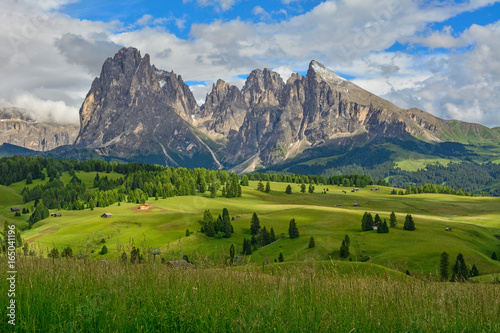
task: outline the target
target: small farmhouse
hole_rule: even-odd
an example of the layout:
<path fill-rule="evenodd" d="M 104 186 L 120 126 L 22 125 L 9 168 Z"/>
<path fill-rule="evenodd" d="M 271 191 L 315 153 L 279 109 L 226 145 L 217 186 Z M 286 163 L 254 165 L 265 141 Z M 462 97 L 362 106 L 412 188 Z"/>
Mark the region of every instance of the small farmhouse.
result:
<path fill-rule="evenodd" d="M 140 210 L 148 210 L 150 207 L 149 203 L 143 203 L 145 204 L 141 204 L 139 207 Z"/>
<path fill-rule="evenodd" d="M 356 207 L 360 207 L 360 204 L 358 203 L 353 203 L 353 206 Z"/>
<path fill-rule="evenodd" d="M 335 207 L 343 207 L 343 204 L 336 204 Z"/>
<path fill-rule="evenodd" d="M 353 192 L 359 192 L 359 188 L 354 188 L 350 191 Z"/>
<path fill-rule="evenodd" d="M 112 214 L 110 213 L 106 213 L 102 215 L 101 214 L 101 218 L 108 218 L 112 217 Z"/>
<path fill-rule="evenodd" d="M 453 230 L 449 227 L 448 227 L 444 230 L 447 231 L 451 231 Z"/>
<path fill-rule="evenodd" d="M 63 215 L 59 213 L 51 213 L 50 216 L 55 217 L 60 217 Z"/>
<path fill-rule="evenodd" d="M 371 191 L 378 191 L 381 189 L 379 188 L 372 188 Z"/>
<path fill-rule="evenodd" d="M 21 209 L 16 207 L 17 208 L 11 208 L 11 212 L 20 212 Z"/>

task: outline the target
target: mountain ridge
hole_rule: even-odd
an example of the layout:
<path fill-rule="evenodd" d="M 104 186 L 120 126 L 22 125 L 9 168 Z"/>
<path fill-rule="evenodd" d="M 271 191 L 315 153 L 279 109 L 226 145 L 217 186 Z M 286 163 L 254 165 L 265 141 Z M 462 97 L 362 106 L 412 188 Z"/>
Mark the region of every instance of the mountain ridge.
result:
<path fill-rule="evenodd" d="M 465 145 L 499 144 L 500 140 L 500 128 L 491 129 L 482 125 L 442 119 L 416 108 L 404 109 L 363 89 L 332 71 L 316 60 L 311 61 L 306 75 L 294 73 L 285 82 L 279 74 L 267 68 L 252 70 L 241 89 L 222 80 L 214 83 L 203 104 L 198 105 L 191 91 L 180 75 L 159 69 L 152 65 L 148 54 L 141 56 L 139 49 L 123 48 L 104 62 L 100 76 L 95 78 L 80 110 L 80 129 L 73 146 L 77 149 L 91 149 L 108 158 L 190 167 L 224 168 L 246 172 L 301 160 L 310 156 L 324 156 L 386 140 L 400 138 L 422 142 L 421 146 L 446 142 L 455 142 Z"/>

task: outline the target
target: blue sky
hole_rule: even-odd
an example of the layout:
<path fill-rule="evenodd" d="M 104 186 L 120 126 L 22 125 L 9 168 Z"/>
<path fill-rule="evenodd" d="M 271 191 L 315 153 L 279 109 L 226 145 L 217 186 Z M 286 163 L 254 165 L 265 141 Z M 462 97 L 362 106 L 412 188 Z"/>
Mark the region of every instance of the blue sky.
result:
<path fill-rule="evenodd" d="M 441 117 L 481 123 L 490 126 L 500 126 L 500 0 L 330 0 L 326 1 L 284 0 L 255 1 L 245 0 L 195 0 L 161 1 L 129 0 L 122 1 L 70 0 L 4 0 L 0 5 L 0 42 L 6 46 L 0 52 L 0 106 L 15 106 L 25 108 L 33 117 L 69 122 L 78 122 L 78 111 L 94 77 L 98 76 L 103 62 L 121 47 L 132 46 L 151 56 L 151 62 L 160 68 L 181 74 L 201 104 L 215 81 L 220 78 L 240 87 L 251 69 L 268 67 L 275 70 L 286 80 L 292 72 L 306 73 L 310 60 L 315 59 L 358 85 L 383 97 L 404 108 L 417 107 Z"/>

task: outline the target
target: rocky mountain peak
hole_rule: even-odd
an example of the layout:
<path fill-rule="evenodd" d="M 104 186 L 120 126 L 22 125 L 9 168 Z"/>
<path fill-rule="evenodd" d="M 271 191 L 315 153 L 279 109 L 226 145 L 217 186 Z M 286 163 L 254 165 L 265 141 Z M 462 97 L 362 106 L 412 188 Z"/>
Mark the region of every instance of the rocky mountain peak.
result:
<path fill-rule="evenodd" d="M 279 74 L 267 68 L 263 70 L 257 69 L 252 71 L 248 77 L 242 90 L 243 95 L 245 96 L 245 100 L 250 107 L 252 107 L 257 104 L 262 104 L 279 105 L 282 96 L 282 92 L 285 84 Z"/>
<path fill-rule="evenodd" d="M 317 81 L 324 81 L 330 84 L 339 85 L 347 85 L 351 82 L 347 80 L 326 67 L 322 64 L 315 60 L 312 60 L 310 63 L 307 74 L 307 76 L 313 78 Z"/>

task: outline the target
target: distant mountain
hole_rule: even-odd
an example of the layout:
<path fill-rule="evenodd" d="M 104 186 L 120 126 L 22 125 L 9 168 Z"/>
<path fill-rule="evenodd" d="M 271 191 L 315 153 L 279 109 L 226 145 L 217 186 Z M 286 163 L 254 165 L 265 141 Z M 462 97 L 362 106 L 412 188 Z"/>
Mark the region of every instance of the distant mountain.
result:
<path fill-rule="evenodd" d="M 318 173 L 327 168 L 350 164 L 367 165 L 393 161 L 404 156 L 473 160 L 481 156 L 482 161 L 498 159 L 497 149 L 500 145 L 500 128 L 491 129 L 481 125 L 441 119 L 419 109 L 402 109 L 343 78 L 316 61 L 311 61 L 306 75 L 293 74 L 285 83 L 279 74 L 268 69 L 251 71 L 242 89 L 218 79 L 202 105 L 198 106 L 190 89 L 177 74 L 158 69 L 152 65 L 148 54 L 142 56 L 136 48 L 123 48 L 104 62 L 100 76 L 94 80 L 80 110 L 80 129 L 71 152 L 65 150 L 64 154 L 91 156 L 95 152 L 107 159 L 146 162 L 188 167 L 225 168 L 239 172 L 248 172 L 263 168 L 288 171 L 303 170 Z M 34 143 L 3 141 L 33 149 L 67 144 L 71 139 L 59 142 L 40 136 Z M 19 141 L 27 137 L 19 134 Z"/>
<path fill-rule="evenodd" d="M 27 116 L 20 109 L 12 108 L 0 109 L 0 144 L 5 143 L 14 145 L 37 151 L 48 151 L 60 146 L 73 144 L 78 133 L 79 129 L 78 125 L 67 124 L 63 125 L 54 123 L 42 122 L 38 122 Z"/>

